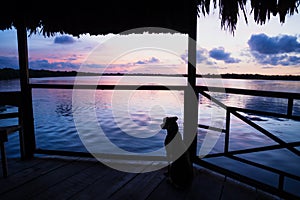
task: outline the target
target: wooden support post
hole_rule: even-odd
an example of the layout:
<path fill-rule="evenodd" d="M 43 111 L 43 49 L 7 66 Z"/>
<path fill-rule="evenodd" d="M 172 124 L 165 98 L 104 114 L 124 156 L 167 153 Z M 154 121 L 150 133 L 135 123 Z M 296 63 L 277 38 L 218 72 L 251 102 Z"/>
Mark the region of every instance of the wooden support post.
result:
<path fill-rule="evenodd" d="M 18 51 L 19 59 L 20 76 L 21 96 L 22 100 L 21 103 L 21 107 L 23 115 L 22 117 L 23 123 L 23 137 L 24 141 L 22 141 L 24 146 L 24 156 L 23 154 L 24 159 L 28 159 L 32 158 L 36 147 L 35 139 L 34 126 L 33 115 L 32 100 L 32 96 L 31 89 L 29 84 L 29 80 L 28 57 L 27 34 L 26 28 L 24 22 L 20 19 L 17 24 L 16 28 L 17 28 Z"/>
<path fill-rule="evenodd" d="M 284 190 L 284 178 L 285 178 L 283 174 L 281 174 L 279 175 L 278 188 L 281 192 L 282 191 Z"/>
<path fill-rule="evenodd" d="M 185 142 L 191 142 L 191 145 L 189 146 L 189 150 L 192 160 L 196 157 L 197 153 L 197 145 L 198 111 L 198 94 L 196 91 L 196 49 L 197 43 L 196 45 L 197 27 L 197 5 L 196 1 L 192 1 L 189 19 L 190 29 L 189 27 L 188 52 L 188 86 L 184 93 L 184 138 Z"/>
<path fill-rule="evenodd" d="M 292 117 L 293 107 L 293 98 L 288 98 L 288 102 L 287 115 L 288 117 Z"/>
<path fill-rule="evenodd" d="M 230 124 L 230 110 L 227 106 L 226 113 L 226 124 L 225 133 L 225 137 L 224 152 L 225 154 L 228 153 L 229 149 L 229 140 Z"/>
<path fill-rule="evenodd" d="M 7 177 L 8 176 L 8 172 L 7 161 L 5 149 L 5 142 L 3 141 L 0 142 L 1 157 L 2 165 L 3 177 Z"/>

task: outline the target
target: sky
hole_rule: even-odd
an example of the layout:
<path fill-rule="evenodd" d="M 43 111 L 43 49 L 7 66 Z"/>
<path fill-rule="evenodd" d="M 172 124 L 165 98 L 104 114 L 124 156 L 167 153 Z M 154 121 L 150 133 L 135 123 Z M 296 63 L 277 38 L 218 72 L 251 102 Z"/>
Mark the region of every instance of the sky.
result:
<path fill-rule="evenodd" d="M 52 37 L 45 37 L 39 33 L 28 36 L 29 68 L 34 69 L 41 69 L 65 71 L 78 71 L 108 73 L 177 73 L 182 74 L 187 73 L 187 60 L 188 36 L 181 34 L 149 34 L 145 33 L 141 35 L 133 34 L 124 36 L 111 34 L 98 36 L 82 35 L 75 37 L 65 34 L 57 34 Z M 300 14 L 296 14 L 292 16 L 287 16 L 285 24 L 280 24 L 278 16 L 273 17 L 263 25 L 256 24 L 253 20 L 253 15 L 248 14 L 248 25 L 241 16 L 234 34 L 221 28 L 218 11 L 217 10 L 205 16 L 201 15 L 198 17 L 197 34 L 197 74 L 222 74 L 227 73 L 250 74 L 283 75 L 300 75 L 300 30 L 299 26 Z M 18 62 L 16 30 L 10 30 L 0 31 L 0 68 L 11 68 L 18 69 Z"/>

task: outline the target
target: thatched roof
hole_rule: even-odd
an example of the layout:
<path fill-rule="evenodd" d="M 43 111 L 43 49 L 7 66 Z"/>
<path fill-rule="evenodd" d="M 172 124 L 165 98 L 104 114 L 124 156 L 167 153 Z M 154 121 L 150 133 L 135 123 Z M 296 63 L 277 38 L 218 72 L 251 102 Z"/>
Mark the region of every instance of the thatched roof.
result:
<path fill-rule="evenodd" d="M 51 1 L 29 0 L 25 1 L 15 0 L 10 0 L 1 4 L 0 21 L 0 30 L 8 29 L 18 25 L 18 23 L 23 21 L 29 31 L 34 32 L 41 29 L 43 35 L 47 36 L 52 35 L 58 32 L 71 34 L 75 36 L 85 33 L 89 33 L 93 35 L 113 33 L 119 33 L 130 29 L 142 27 L 161 27 L 178 31 L 184 33 L 188 33 L 190 26 L 189 22 L 194 5 L 197 4 L 199 13 L 205 14 L 209 13 L 210 4 L 213 3 L 215 8 L 219 9 L 222 27 L 231 31 L 235 30 L 237 21 L 241 13 L 247 18 L 252 15 L 257 23 L 262 24 L 266 22 L 270 15 L 279 15 L 280 22 L 284 22 L 286 15 L 296 13 L 300 0 L 251 0 L 252 14 L 245 10 L 246 0 L 149 0 L 127 0 L 93 1 L 89 0 L 81 1 L 71 1 L 55 0 Z"/>

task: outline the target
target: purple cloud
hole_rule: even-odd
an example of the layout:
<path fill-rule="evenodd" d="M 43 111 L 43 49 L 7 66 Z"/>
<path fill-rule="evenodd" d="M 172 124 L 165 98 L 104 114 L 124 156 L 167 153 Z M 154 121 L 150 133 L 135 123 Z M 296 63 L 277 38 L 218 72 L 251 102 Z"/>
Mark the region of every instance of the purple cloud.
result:
<path fill-rule="evenodd" d="M 264 34 L 259 34 L 257 35 L 252 35 L 248 42 L 251 54 L 252 54 L 258 63 L 266 65 L 270 65 L 274 66 L 278 65 L 287 66 L 294 66 L 299 65 L 300 60 L 299 56 L 296 55 L 300 53 L 300 44 L 297 40 L 297 37 L 288 35 L 283 35 L 272 37 L 270 37 Z"/>
<path fill-rule="evenodd" d="M 210 51 L 209 52 L 209 56 L 217 60 L 222 60 L 226 63 L 230 64 L 231 63 L 238 63 L 242 60 L 239 59 L 236 59 L 232 57 L 231 58 L 231 54 L 227 52 L 224 51 L 226 50 L 222 47 L 218 47 L 220 48 L 215 48 Z"/>
<path fill-rule="evenodd" d="M 29 68 L 32 69 L 36 69 L 55 70 L 60 70 L 79 69 L 80 65 L 81 64 L 77 64 L 69 62 L 54 62 L 50 63 L 49 61 L 45 59 L 40 59 L 42 60 L 35 60 L 29 61 Z M 0 56 L 0 68 L 6 68 L 19 69 L 18 57 L 6 57 Z"/>
<path fill-rule="evenodd" d="M 253 52 L 252 55 L 254 56 L 258 63 L 265 65 L 271 65 L 275 66 L 277 65 L 290 66 L 294 66 L 299 65 L 300 61 L 300 57 L 298 56 L 290 56 L 286 54 L 277 54 L 273 55 L 273 54 L 270 55 L 260 54 L 256 52 Z"/>
<path fill-rule="evenodd" d="M 71 44 L 76 42 L 73 37 L 65 35 L 66 36 L 59 36 L 55 37 L 54 42 L 56 44 Z"/>
<path fill-rule="evenodd" d="M 264 34 L 258 34 L 256 35 L 252 35 L 250 39 L 248 40 L 248 44 L 250 48 L 251 51 L 255 51 L 262 54 L 271 54 L 288 53 L 295 52 L 300 53 L 300 44 L 297 40 L 297 37 L 293 36 L 286 35 L 282 35 L 273 37 L 270 37 Z"/>
<path fill-rule="evenodd" d="M 10 57 L 0 56 L 0 68 L 9 68 L 18 69 L 19 67 L 19 63 L 17 62 L 19 62 L 17 57 Z"/>
<path fill-rule="evenodd" d="M 132 63 L 135 64 L 143 65 L 146 64 L 153 64 L 158 63 L 161 61 L 157 58 L 153 57 L 147 60 L 140 60 L 136 62 Z"/>
<path fill-rule="evenodd" d="M 204 48 L 199 48 L 201 49 L 197 49 L 196 54 L 196 62 L 199 63 L 203 63 L 207 65 L 212 65 L 217 64 L 213 62 L 208 60 L 208 51 Z M 188 62 L 188 51 L 185 52 L 185 53 L 180 56 L 182 60 L 184 60 L 187 64 Z"/>
<path fill-rule="evenodd" d="M 37 69 L 54 70 L 66 70 L 73 69 L 71 70 L 79 69 L 80 65 L 81 64 L 76 64 L 69 62 L 55 62 L 49 63 L 48 60 L 33 60 L 35 61 L 30 61 L 29 65 L 30 69 Z"/>

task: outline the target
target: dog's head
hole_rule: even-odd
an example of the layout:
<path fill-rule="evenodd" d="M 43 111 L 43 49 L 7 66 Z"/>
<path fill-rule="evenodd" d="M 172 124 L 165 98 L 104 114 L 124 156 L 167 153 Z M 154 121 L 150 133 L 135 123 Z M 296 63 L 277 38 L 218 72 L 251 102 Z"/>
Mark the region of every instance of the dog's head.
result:
<path fill-rule="evenodd" d="M 178 129 L 178 125 L 177 123 L 178 117 L 174 116 L 175 117 L 167 117 L 163 118 L 163 124 L 162 122 L 161 127 L 162 129 L 166 129 L 168 130 L 176 128 Z"/>

